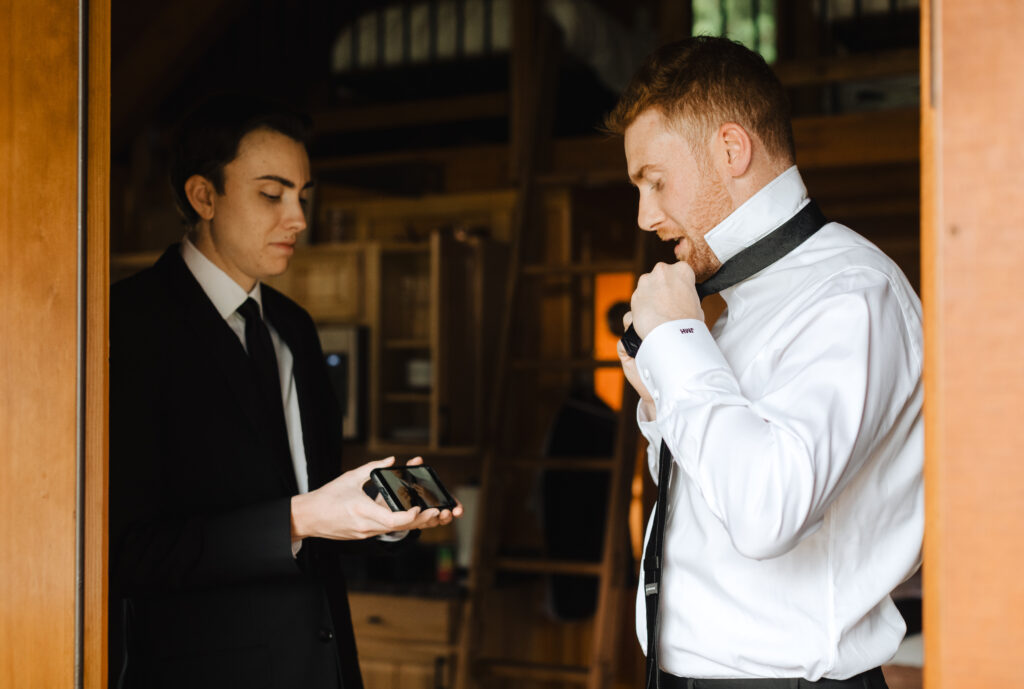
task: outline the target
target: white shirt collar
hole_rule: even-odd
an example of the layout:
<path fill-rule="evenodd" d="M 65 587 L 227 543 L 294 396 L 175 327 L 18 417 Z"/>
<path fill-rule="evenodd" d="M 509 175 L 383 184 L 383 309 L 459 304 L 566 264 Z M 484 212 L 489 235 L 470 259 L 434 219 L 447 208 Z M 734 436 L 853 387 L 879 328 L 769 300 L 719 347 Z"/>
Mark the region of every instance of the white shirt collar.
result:
<path fill-rule="evenodd" d="M 803 207 L 808 201 L 806 188 L 795 164 L 779 175 L 756 193 L 714 228 L 705 235 L 706 241 L 719 260 L 724 263 L 738 253 L 781 225 Z"/>
<path fill-rule="evenodd" d="M 250 297 L 257 301 L 262 316 L 262 307 L 260 283 L 258 280 L 252 290 L 248 293 L 200 251 L 186 236 L 181 243 L 181 255 L 187 266 L 215 307 L 222 318 L 227 319 Z"/>

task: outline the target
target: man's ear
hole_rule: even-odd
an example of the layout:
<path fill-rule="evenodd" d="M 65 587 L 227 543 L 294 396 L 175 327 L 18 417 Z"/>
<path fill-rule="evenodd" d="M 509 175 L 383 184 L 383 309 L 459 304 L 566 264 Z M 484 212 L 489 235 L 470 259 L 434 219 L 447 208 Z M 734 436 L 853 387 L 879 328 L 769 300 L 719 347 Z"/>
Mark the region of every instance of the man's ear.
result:
<path fill-rule="evenodd" d="M 201 219 L 210 221 L 214 216 L 216 191 L 211 181 L 201 175 L 195 174 L 187 179 L 184 186 L 187 198 L 194 209 Z"/>
<path fill-rule="evenodd" d="M 715 145 L 719 153 L 718 158 L 725 172 L 733 178 L 741 177 L 747 172 L 752 162 L 753 146 L 751 138 L 744 128 L 736 123 L 728 122 L 720 125 L 715 138 Z"/>

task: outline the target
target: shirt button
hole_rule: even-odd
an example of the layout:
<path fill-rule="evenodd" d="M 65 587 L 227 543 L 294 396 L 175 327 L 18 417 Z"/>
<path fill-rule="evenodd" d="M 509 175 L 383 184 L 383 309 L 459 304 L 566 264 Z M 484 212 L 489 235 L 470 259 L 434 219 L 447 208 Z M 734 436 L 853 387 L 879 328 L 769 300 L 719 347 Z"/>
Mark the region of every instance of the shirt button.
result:
<path fill-rule="evenodd" d="M 650 373 L 649 369 L 643 369 L 642 374 L 642 375 L 645 380 L 649 380 L 651 376 L 650 377 Z"/>
<path fill-rule="evenodd" d="M 319 629 L 319 633 L 318 635 L 321 642 L 327 643 L 333 640 L 334 636 L 333 631 L 327 628 Z"/>
<path fill-rule="evenodd" d="M 651 394 L 654 401 L 656 402 L 660 399 L 660 395 L 658 390 L 653 390 Z"/>

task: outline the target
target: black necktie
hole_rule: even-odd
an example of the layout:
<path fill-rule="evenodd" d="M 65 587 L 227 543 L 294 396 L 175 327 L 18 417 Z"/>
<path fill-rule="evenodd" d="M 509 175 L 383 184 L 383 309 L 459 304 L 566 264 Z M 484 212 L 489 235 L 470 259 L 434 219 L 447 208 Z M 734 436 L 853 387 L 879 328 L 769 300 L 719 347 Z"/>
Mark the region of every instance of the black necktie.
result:
<path fill-rule="evenodd" d="M 245 336 L 248 353 L 256 371 L 256 376 L 272 421 L 271 434 L 276 445 L 276 453 L 288 460 L 290 472 L 291 456 L 283 408 L 279 370 L 276 355 L 269 331 L 260 314 L 259 306 L 254 299 L 250 298 L 236 310 L 245 318 Z"/>
<path fill-rule="evenodd" d="M 805 241 L 828 222 L 814 201 L 810 201 L 795 215 L 781 226 L 725 262 L 711 278 L 697 285 L 698 296 L 702 299 L 747 279 L 780 259 Z M 644 583 L 647 637 L 646 689 L 654 689 L 660 686 L 658 658 L 659 604 L 668 490 L 672 456 L 664 439 L 660 445 L 658 498 L 655 508 L 655 516 L 644 557 Z M 629 355 L 635 358 L 641 341 L 631 324 L 621 340 Z"/>

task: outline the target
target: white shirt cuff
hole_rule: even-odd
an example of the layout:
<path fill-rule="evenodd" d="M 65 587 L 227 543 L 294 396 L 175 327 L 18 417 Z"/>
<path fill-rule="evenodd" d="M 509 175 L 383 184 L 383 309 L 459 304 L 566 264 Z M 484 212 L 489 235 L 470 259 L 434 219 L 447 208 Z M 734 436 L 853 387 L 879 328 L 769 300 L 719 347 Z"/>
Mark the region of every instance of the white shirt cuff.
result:
<path fill-rule="evenodd" d="M 409 534 L 409 530 L 391 532 L 384 534 L 378 535 L 377 539 L 384 542 L 396 542 L 402 540 Z"/>
<path fill-rule="evenodd" d="M 663 323 L 650 332 L 644 340 L 637 354 L 636 361 L 641 378 L 653 398 L 660 418 L 663 399 L 686 389 L 687 383 L 700 374 L 713 369 L 728 369 L 729 366 L 705 324 L 697 319 L 683 319 Z"/>

